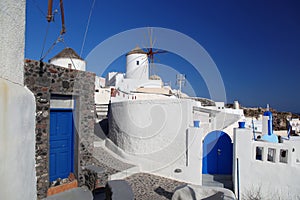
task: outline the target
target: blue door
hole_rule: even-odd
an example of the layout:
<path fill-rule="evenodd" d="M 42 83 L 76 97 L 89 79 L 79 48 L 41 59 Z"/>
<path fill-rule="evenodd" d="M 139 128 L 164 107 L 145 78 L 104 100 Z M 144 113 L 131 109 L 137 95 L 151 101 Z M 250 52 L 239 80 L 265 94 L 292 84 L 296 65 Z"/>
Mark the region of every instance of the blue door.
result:
<path fill-rule="evenodd" d="M 50 156 L 49 160 L 50 170 L 50 181 L 56 180 L 58 178 L 67 178 L 70 172 L 73 172 L 73 117 L 72 110 L 51 110 L 50 115 Z"/>
<path fill-rule="evenodd" d="M 232 174 L 233 151 L 233 146 L 231 140 L 231 138 L 225 133 L 221 131 L 213 131 L 206 136 L 203 143 L 203 152 L 202 173 L 205 174 Z"/>

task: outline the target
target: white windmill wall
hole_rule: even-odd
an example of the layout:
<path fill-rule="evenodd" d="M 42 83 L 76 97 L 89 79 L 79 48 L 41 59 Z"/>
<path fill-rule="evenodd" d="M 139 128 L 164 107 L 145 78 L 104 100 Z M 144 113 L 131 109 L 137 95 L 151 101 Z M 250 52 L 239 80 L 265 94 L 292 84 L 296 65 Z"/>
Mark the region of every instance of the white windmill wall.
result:
<path fill-rule="evenodd" d="M 126 56 L 126 78 L 131 79 L 140 79 L 145 80 L 149 79 L 149 69 L 148 58 L 147 54 L 137 53 L 133 53 L 135 54 L 130 54 Z"/>
<path fill-rule="evenodd" d="M 72 60 L 69 58 L 53 58 L 55 59 L 51 59 L 50 63 L 54 65 L 55 65 L 67 68 L 75 69 L 77 70 L 86 71 L 86 62 L 80 59 L 74 58 L 72 58 Z"/>

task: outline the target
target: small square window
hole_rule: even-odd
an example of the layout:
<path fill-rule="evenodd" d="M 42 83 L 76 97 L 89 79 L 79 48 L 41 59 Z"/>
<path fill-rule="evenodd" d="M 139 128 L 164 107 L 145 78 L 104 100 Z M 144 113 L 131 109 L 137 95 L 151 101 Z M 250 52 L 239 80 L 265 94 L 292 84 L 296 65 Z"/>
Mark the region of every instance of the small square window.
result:
<path fill-rule="evenodd" d="M 256 160 L 261 160 L 262 162 L 263 158 L 263 147 L 256 147 Z"/>
<path fill-rule="evenodd" d="M 286 149 L 280 149 L 280 157 L 279 161 L 282 163 L 288 163 L 288 150 Z"/>
<path fill-rule="evenodd" d="M 136 61 L 136 65 L 139 65 L 139 61 Z"/>
<path fill-rule="evenodd" d="M 269 148 L 268 149 L 268 155 L 267 160 L 271 162 L 275 162 L 276 150 L 277 149 Z"/>

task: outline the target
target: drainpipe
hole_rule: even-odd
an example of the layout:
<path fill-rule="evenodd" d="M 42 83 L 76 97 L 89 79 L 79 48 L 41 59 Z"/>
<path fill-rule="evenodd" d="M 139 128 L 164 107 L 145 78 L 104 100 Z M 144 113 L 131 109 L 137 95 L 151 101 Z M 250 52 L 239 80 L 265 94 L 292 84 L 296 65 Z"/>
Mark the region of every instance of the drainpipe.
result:
<path fill-rule="evenodd" d="M 255 142 L 256 140 L 255 130 L 254 121 L 252 117 L 252 123 L 253 137 L 253 138 Z"/>
<path fill-rule="evenodd" d="M 238 200 L 240 200 L 240 186 L 239 181 L 240 183 L 239 176 L 239 161 L 237 157 L 237 188 L 238 192 L 237 190 L 238 196 Z"/>

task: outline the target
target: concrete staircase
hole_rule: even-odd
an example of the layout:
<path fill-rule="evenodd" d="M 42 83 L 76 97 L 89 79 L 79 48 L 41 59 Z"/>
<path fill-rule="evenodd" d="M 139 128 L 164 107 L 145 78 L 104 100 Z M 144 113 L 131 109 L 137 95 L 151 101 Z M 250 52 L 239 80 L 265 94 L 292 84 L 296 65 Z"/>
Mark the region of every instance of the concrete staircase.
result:
<path fill-rule="evenodd" d="M 232 175 L 219 175 L 203 174 L 202 177 L 202 185 L 204 186 L 217 187 L 226 188 L 232 190 L 233 190 L 233 188 Z"/>

